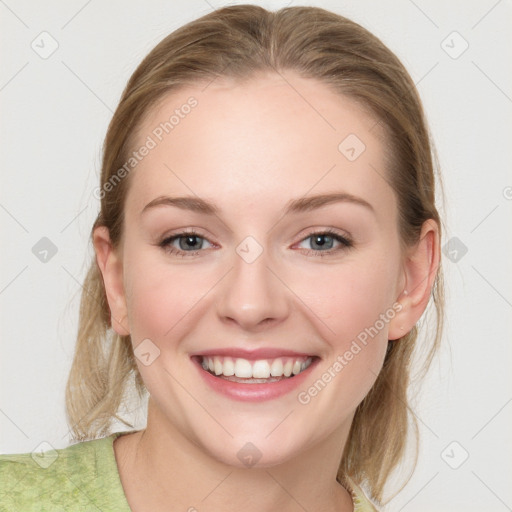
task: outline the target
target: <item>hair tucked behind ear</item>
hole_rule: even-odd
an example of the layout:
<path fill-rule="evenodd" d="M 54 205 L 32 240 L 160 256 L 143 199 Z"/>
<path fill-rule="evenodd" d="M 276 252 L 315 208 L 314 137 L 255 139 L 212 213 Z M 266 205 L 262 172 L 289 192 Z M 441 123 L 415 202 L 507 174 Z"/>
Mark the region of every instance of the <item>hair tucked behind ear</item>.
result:
<path fill-rule="evenodd" d="M 120 336 L 111 329 L 109 313 L 101 272 L 95 262 L 89 270 L 84 282 L 80 308 L 80 316 L 77 340 L 74 357 L 66 388 L 66 409 L 74 439 L 83 440 L 108 435 L 111 421 L 115 418 L 130 427 L 134 427 L 117 415 L 130 376 L 135 376 L 135 384 L 140 397 L 144 394 L 145 387 L 136 366 L 130 336 Z"/>
<path fill-rule="evenodd" d="M 241 81 L 249 79 L 259 72 L 293 71 L 302 77 L 317 80 L 341 95 L 351 98 L 370 111 L 386 132 L 389 157 L 387 178 L 396 195 L 399 213 L 399 231 L 404 248 L 417 242 L 423 223 L 431 218 L 442 228 L 435 202 L 435 180 L 432 149 L 423 110 L 413 82 L 396 56 L 378 39 L 358 24 L 331 12 L 316 7 L 288 7 L 272 13 L 258 6 L 240 5 L 219 9 L 176 30 L 157 45 L 140 64 L 129 80 L 108 129 L 104 144 L 101 177 L 101 209 L 94 226 L 107 226 L 114 248 L 120 244 L 123 226 L 123 209 L 131 175 L 119 180 L 119 171 L 126 162 L 142 119 L 165 95 L 187 86 L 210 82 L 217 77 L 230 77 Z M 82 297 L 77 345 L 66 391 L 68 419 L 75 437 L 81 439 L 98 437 L 108 432 L 111 420 L 116 417 L 130 376 L 134 376 L 136 389 L 142 394 L 144 386 L 137 369 L 129 336 L 121 337 L 113 332 L 101 276 L 94 261 L 87 276 Z M 364 485 L 375 501 L 382 502 L 384 485 L 403 457 L 408 431 L 408 394 L 412 358 L 419 332 L 416 326 L 409 334 L 391 343 L 383 368 L 371 390 L 357 409 L 339 469 L 338 479 Z M 426 371 L 441 339 L 444 306 L 441 269 L 439 267 L 430 299 L 436 315 L 430 325 L 436 327 L 431 334 L 424 331 L 422 365 Z"/>

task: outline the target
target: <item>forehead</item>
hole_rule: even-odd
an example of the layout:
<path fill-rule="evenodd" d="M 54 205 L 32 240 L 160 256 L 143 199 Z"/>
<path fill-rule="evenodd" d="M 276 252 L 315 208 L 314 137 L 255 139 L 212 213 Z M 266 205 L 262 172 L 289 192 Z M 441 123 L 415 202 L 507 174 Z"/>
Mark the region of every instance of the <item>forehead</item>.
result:
<path fill-rule="evenodd" d="M 338 190 L 361 196 L 378 206 L 394 203 L 394 194 L 387 182 L 385 135 L 381 126 L 369 113 L 352 100 L 331 90 L 323 83 L 288 72 L 263 74 L 243 82 L 220 78 L 194 87 L 187 87 L 167 95 L 148 113 L 139 128 L 134 146 L 135 150 L 145 145 L 152 146 L 133 172 L 128 198 L 131 205 L 140 210 L 155 197 L 167 194 L 194 195 L 215 200 L 217 204 L 229 206 L 230 200 L 238 209 L 241 204 L 282 205 L 292 198 Z"/>

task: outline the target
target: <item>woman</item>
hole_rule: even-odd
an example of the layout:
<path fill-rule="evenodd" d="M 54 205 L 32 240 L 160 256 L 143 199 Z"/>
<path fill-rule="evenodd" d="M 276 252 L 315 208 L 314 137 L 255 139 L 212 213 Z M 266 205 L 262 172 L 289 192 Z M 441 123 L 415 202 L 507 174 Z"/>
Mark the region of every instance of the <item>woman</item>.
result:
<path fill-rule="evenodd" d="M 48 510 L 49 506 L 109 510 L 309 510 L 366 511 L 383 502 L 385 481 L 402 460 L 406 440 L 409 367 L 418 332 L 416 325 L 432 298 L 437 314 L 436 332 L 424 364 L 426 369 L 441 337 L 442 313 L 439 216 L 435 205 L 434 176 L 430 142 L 421 104 L 409 75 L 395 56 L 377 38 L 355 23 L 320 8 L 296 7 L 273 12 L 247 5 L 222 8 L 173 32 L 151 51 L 129 80 L 106 136 L 100 188 L 101 209 L 91 234 L 96 256 L 84 284 L 77 346 L 67 388 L 67 413 L 77 444 L 36 457 L 29 454 L 1 456 L 0 470 L 6 510 Z M 147 428 L 107 435 L 133 377 L 138 393 L 149 395 Z"/>

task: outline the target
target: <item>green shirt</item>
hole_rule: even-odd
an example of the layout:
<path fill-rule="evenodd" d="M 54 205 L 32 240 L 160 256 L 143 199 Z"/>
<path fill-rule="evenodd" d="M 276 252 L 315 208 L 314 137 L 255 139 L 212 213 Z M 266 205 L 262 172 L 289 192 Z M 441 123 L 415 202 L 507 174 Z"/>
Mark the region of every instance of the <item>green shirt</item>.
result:
<path fill-rule="evenodd" d="M 33 512 L 37 511 L 54 512 L 79 512 L 83 511 L 106 512 L 131 512 L 121 483 L 112 442 L 119 436 L 130 432 L 119 432 L 97 440 L 80 442 L 61 449 L 30 453 L 0 455 L 0 512 Z M 359 488 L 354 485 L 352 491 L 354 503 L 354 512 L 369 512 L 375 510 Z"/>

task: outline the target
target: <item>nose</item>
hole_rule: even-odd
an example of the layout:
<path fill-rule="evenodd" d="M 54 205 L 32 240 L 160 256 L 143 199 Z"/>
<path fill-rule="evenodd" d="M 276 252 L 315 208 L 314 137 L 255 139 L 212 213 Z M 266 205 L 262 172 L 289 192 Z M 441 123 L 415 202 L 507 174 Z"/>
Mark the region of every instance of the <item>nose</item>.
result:
<path fill-rule="evenodd" d="M 264 249 L 262 253 L 255 261 L 247 260 L 238 254 L 234 254 L 233 267 L 222 282 L 217 299 L 217 311 L 221 322 L 235 324 L 245 331 L 258 332 L 271 326 L 280 324 L 288 317 L 290 309 L 290 294 L 282 279 L 279 278 L 268 259 Z"/>

